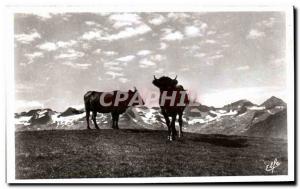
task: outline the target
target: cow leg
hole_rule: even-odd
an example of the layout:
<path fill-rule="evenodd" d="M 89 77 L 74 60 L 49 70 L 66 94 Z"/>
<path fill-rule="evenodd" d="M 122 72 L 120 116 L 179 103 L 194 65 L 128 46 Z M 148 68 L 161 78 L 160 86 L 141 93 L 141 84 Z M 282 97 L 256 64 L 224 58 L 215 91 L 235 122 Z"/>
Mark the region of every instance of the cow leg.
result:
<path fill-rule="evenodd" d="M 170 140 L 171 138 L 171 133 L 170 120 L 166 112 L 164 111 L 162 111 L 162 113 L 165 119 L 167 127 L 168 127 L 168 135 L 167 140 Z"/>
<path fill-rule="evenodd" d="M 175 140 L 175 137 L 177 133 L 176 134 L 175 124 L 176 118 L 176 114 L 174 115 L 172 115 L 171 128 L 171 140 Z"/>
<path fill-rule="evenodd" d="M 112 121 L 112 128 L 115 129 L 115 124 L 114 113 L 111 113 Z"/>
<path fill-rule="evenodd" d="M 118 129 L 118 124 L 119 114 L 114 112 L 113 114 L 112 112 L 113 126 L 112 128 L 114 129 Z"/>
<path fill-rule="evenodd" d="M 182 126 L 183 126 L 183 122 L 182 117 L 183 113 L 179 113 L 179 119 L 178 117 L 179 127 L 179 138 L 183 137 Z"/>
<path fill-rule="evenodd" d="M 115 125 L 116 129 L 119 129 L 118 123 L 119 119 L 119 115 L 121 114 L 116 113 L 115 118 Z"/>
<path fill-rule="evenodd" d="M 97 124 L 96 120 L 97 112 L 93 111 L 92 118 L 96 129 L 100 129 Z"/>
<path fill-rule="evenodd" d="M 88 110 L 86 110 L 86 117 L 87 125 L 87 129 L 91 129 L 89 125 L 89 121 L 90 111 Z"/>

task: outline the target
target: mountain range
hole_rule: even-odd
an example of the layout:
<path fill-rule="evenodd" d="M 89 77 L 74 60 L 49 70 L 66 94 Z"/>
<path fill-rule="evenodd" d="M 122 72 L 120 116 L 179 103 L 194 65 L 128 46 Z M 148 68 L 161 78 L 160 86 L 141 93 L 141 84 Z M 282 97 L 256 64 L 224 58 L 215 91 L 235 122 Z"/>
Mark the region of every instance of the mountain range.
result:
<path fill-rule="evenodd" d="M 183 117 L 184 124 L 183 129 L 184 132 L 207 134 L 242 135 L 255 137 L 276 138 L 287 139 L 287 106 L 284 101 L 276 97 L 272 96 L 260 105 L 255 104 L 245 99 L 237 101 L 219 108 L 208 106 L 198 103 L 194 103 L 186 107 Z M 70 107 L 63 112 L 59 112 L 49 109 L 35 109 L 27 112 L 15 113 L 15 127 L 16 131 L 35 130 L 76 129 L 86 129 L 85 109 L 77 109 Z M 145 106 L 129 108 L 125 113 L 120 116 L 119 125 L 121 129 L 163 129 L 167 129 L 165 123 L 163 116 L 161 115 L 159 107 L 153 107 L 149 108 Z M 97 122 L 102 130 L 111 128 L 111 115 L 98 113 Z"/>

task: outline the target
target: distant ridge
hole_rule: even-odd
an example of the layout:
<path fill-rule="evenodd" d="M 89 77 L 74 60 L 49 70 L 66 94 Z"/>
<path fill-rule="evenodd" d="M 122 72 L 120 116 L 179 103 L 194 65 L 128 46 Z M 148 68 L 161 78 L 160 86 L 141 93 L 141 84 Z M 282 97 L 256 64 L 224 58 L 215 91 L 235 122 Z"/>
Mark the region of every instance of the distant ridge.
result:
<path fill-rule="evenodd" d="M 67 116 L 80 114 L 84 112 L 85 111 L 78 110 L 74 108 L 70 107 L 68 109 L 61 113 L 58 117 L 62 117 L 60 116 L 66 117 Z"/>
<path fill-rule="evenodd" d="M 274 96 L 271 97 L 261 104 L 261 106 L 263 106 L 267 108 L 267 109 L 272 108 L 276 106 L 282 106 L 286 107 L 286 103 L 282 100 Z"/>
<path fill-rule="evenodd" d="M 206 134 L 243 135 L 270 138 L 282 138 L 286 140 L 287 136 L 286 130 L 287 126 L 286 103 L 282 100 L 273 96 L 260 105 L 256 105 L 248 100 L 244 99 L 231 103 L 220 108 L 204 105 L 198 102 L 187 106 L 183 115 L 183 128 L 184 132 L 188 132 Z M 62 112 L 57 112 L 50 109 L 35 109 L 27 112 L 15 113 L 15 125 L 16 131 L 31 130 L 74 129 L 86 129 L 85 109 L 80 110 L 70 107 Z M 167 129 L 164 118 L 159 107 L 151 107 L 142 106 L 138 107 L 129 108 L 125 113 L 121 115 L 119 121 L 121 129 L 140 129 L 163 130 Z M 101 129 L 111 129 L 111 115 L 98 113 L 97 116 L 97 122 Z"/>

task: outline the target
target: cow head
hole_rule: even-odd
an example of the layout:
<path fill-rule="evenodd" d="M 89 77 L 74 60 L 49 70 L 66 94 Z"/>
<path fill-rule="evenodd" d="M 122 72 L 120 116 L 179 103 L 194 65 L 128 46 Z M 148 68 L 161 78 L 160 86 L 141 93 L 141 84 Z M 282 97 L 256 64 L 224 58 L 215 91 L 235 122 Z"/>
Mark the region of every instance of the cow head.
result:
<path fill-rule="evenodd" d="M 144 101 L 136 88 L 134 86 L 134 90 L 133 91 L 131 90 L 128 91 L 128 96 L 129 102 L 128 106 L 134 106 L 143 105 L 145 104 Z"/>
<path fill-rule="evenodd" d="M 154 74 L 154 79 L 152 83 L 157 87 L 162 90 L 165 90 L 176 87 L 177 83 L 178 85 L 177 76 L 173 79 L 172 79 L 169 77 L 163 76 L 158 79 L 157 79 Z"/>

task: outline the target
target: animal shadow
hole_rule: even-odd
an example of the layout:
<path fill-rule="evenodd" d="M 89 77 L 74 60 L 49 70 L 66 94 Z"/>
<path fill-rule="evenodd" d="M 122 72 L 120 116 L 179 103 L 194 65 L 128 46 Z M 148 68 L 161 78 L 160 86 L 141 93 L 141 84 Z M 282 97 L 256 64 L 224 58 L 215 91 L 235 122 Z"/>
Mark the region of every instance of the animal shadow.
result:
<path fill-rule="evenodd" d="M 195 142 L 203 142 L 211 144 L 218 146 L 228 147 L 235 148 L 240 148 L 249 146 L 248 142 L 247 144 L 247 139 L 243 138 L 239 138 L 236 136 L 217 135 L 216 135 L 201 135 L 196 138 L 192 138 L 191 140 Z"/>

